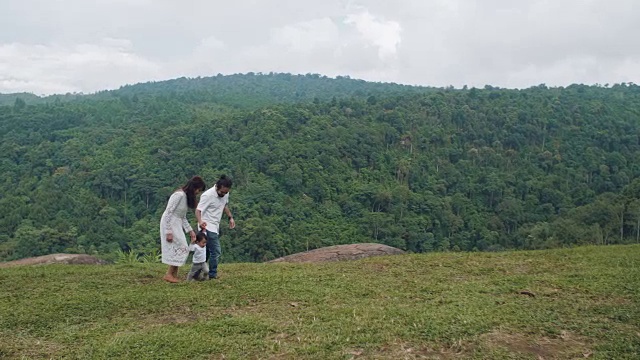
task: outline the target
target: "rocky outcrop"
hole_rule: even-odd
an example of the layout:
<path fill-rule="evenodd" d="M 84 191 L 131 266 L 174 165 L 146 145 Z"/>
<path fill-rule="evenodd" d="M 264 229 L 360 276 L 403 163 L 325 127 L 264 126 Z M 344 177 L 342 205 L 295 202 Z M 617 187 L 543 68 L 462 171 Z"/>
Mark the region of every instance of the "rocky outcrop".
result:
<path fill-rule="evenodd" d="M 54 264 L 90 264 L 99 265 L 106 264 L 106 261 L 90 255 L 82 254 L 51 254 L 43 256 L 28 258 L 7 262 L 0 262 L 0 268 L 3 268 L 15 266 L 31 265 Z"/>
<path fill-rule="evenodd" d="M 289 262 L 294 263 L 319 262 L 354 260 L 374 256 L 393 255 L 404 254 L 405 252 L 399 249 L 382 244 L 372 243 L 362 243 L 358 244 L 339 245 L 321 248 L 305 252 L 290 255 L 273 260 L 268 262 Z"/>

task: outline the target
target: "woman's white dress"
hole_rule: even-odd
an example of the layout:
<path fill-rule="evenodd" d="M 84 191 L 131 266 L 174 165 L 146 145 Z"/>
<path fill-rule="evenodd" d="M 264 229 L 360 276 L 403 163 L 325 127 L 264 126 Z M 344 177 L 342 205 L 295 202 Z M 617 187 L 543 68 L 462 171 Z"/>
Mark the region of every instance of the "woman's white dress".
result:
<path fill-rule="evenodd" d="M 185 233 L 193 231 L 186 217 L 186 214 L 188 210 L 186 193 L 182 190 L 178 190 L 171 195 L 166 208 L 161 218 L 160 225 L 161 244 L 162 256 L 162 263 L 174 266 L 181 266 L 185 264 L 189 251 Z M 173 233 L 173 242 L 167 242 L 166 238 L 167 233 Z"/>

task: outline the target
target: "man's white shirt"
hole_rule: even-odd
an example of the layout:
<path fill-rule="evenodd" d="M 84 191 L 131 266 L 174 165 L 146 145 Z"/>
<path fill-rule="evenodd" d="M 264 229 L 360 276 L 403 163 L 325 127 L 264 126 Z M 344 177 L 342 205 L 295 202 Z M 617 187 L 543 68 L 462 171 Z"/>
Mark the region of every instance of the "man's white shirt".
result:
<path fill-rule="evenodd" d="M 202 221 L 206 222 L 206 229 L 212 232 L 219 233 L 219 225 L 224 208 L 228 204 L 229 198 L 229 194 L 227 194 L 223 197 L 219 197 L 216 190 L 216 186 L 214 186 L 203 193 L 196 209 L 201 211 L 201 217 Z"/>

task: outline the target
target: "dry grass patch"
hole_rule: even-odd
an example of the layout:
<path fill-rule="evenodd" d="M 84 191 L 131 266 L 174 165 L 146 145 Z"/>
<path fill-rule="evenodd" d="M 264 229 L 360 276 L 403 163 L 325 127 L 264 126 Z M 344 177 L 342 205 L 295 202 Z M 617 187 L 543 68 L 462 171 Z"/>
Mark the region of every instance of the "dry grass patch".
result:
<path fill-rule="evenodd" d="M 58 358 L 57 353 L 64 347 L 53 341 L 40 339 L 32 336 L 21 334 L 12 334 L 5 332 L 0 332 L 0 337 L 3 339 L 0 342 L 0 359 L 11 359 L 15 358 L 30 359 L 45 359 Z"/>
<path fill-rule="evenodd" d="M 566 359 L 587 358 L 591 356 L 592 352 L 591 347 L 587 344 L 587 340 L 569 332 L 563 330 L 557 338 L 543 337 L 532 337 L 517 333 L 507 332 L 503 330 L 496 330 L 479 337 L 479 342 L 481 346 L 492 351 L 498 351 L 502 350 L 507 351 L 510 355 L 530 357 L 536 359 Z"/>

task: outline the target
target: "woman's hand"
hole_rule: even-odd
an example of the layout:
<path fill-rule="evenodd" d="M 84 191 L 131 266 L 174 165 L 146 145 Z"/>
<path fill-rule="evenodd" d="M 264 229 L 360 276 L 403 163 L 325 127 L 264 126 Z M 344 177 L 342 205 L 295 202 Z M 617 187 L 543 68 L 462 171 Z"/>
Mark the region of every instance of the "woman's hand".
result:
<path fill-rule="evenodd" d="M 191 238 L 191 242 L 194 243 L 196 239 L 196 235 L 194 231 L 193 230 L 189 232 L 190 238 Z"/>
<path fill-rule="evenodd" d="M 167 233 L 166 236 L 166 241 L 170 243 L 173 241 L 173 234 L 171 233 Z"/>

